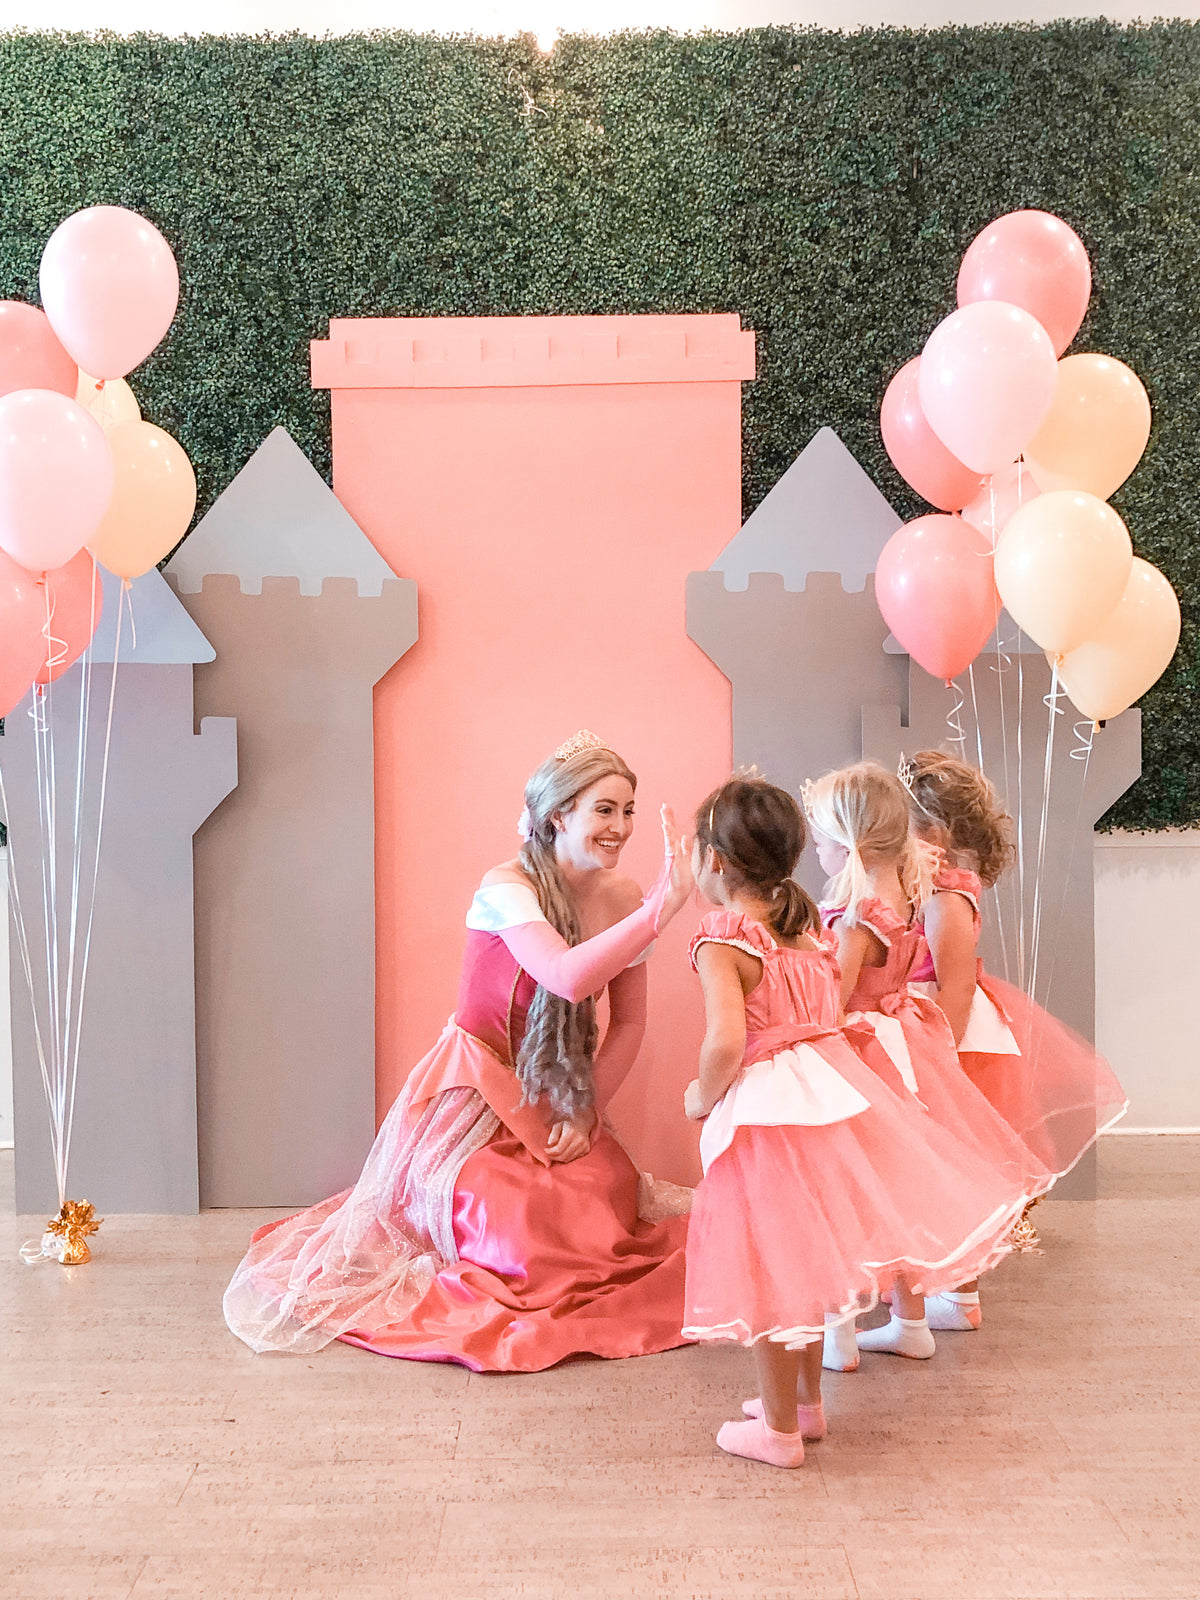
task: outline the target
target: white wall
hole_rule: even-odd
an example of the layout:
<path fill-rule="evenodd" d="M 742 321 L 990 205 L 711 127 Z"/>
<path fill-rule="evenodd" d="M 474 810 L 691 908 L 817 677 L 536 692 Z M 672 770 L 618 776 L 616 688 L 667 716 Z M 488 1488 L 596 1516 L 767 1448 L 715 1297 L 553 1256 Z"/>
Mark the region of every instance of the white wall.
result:
<path fill-rule="evenodd" d="M 1088 5 L 1085 0 L 863 0 L 336 0 L 186 0 L 166 6 L 159 0 L 27 0 L 0 0 L 0 28 L 146 31 L 173 34 L 213 32 L 244 33 L 298 30 L 318 35 L 381 28 L 497 34 L 532 31 L 547 45 L 557 30 L 602 33 L 625 28 L 670 27 L 680 31 L 742 28 L 783 22 L 846 29 L 887 25 L 920 27 L 1023 21 L 1047 22 L 1061 16 L 1105 16 L 1119 22 L 1152 18 L 1164 9 L 1179 17 L 1200 18 L 1200 0 L 1157 7 L 1121 0 L 1105 5 Z"/>
<path fill-rule="evenodd" d="M 1131 1103 L 1121 1131 L 1200 1129 L 1200 1034 L 1193 1002 L 1200 987 L 1200 956 L 1195 935 L 1196 909 L 1200 901 L 1200 830 L 1158 833 L 1120 833 L 1097 836 L 1095 853 L 1096 1003 L 1096 1042 L 1123 1081 Z"/>

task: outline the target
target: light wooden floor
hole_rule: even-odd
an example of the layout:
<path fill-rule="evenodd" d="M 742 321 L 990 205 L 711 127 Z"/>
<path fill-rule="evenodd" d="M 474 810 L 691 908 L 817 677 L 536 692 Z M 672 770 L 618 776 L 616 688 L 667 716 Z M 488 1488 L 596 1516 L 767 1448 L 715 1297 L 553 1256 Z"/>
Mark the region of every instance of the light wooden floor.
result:
<path fill-rule="evenodd" d="M 1200 1593 L 1200 1355 L 1195 1311 L 1200 1281 L 1200 1139 L 1105 1140 L 1099 1202 L 1046 1204 L 1037 1213 L 1047 1254 L 1007 1262 L 990 1285 L 981 1333 L 941 1336 L 937 1357 L 925 1365 L 872 1356 L 857 1375 L 826 1376 L 832 1435 L 792 1474 L 726 1458 L 712 1434 L 748 1390 L 748 1359 L 736 1348 L 691 1349 L 622 1363 L 578 1362 L 538 1376 L 480 1377 L 452 1367 L 393 1362 L 339 1345 L 312 1359 L 253 1356 L 225 1331 L 220 1293 L 258 1213 L 210 1213 L 195 1219 L 109 1218 L 86 1268 L 23 1267 L 15 1250 L 43 1221 L 12 1216 L 11 1153 L 0 1155 L 0 1590 L 5 1600 L 258 1600 L 517 1600 L 667 1597 L 706 1600 L 991 1600 L 1069 1596 L 1101 1600 L 1194 1600 Z"/>

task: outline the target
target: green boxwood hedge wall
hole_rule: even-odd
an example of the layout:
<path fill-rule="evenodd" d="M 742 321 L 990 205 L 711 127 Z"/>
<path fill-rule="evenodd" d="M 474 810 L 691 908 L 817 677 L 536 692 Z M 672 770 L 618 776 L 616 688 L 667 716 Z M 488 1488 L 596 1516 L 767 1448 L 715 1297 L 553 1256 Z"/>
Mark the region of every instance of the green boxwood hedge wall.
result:
<path fill-rule="evenodd" d="M 148 214 L 176 247 L 184 286 L 181 313 L 167 342 L 133 378 L 148 416 L 178 435 L 199 470 L 202 507 L 219 492 L 275 423 L 284 423 L 323 470 L 329 471 L 328 397 L 307 386 L 307 345 L 333 315 L 737 311 L 759 335 L 760 378 L 745 391 L 745 508 L 750 511 L 821 424 L 833 426 L 906 516 L 922 509 L 883 456 L 876 418 L 886 381 L 952 307 L 958 259 L 971 237 L 997 214 L 1023 205 L 1053 209 L 1078 229 L 1092 256 L 1096 295 L 1076 346 L 1114 353 L 1143 376 L 1156 416 L 1144 462 L 1117 499 L 1140 552 L 1163 568 L 1185 601 L 1185 633 L 1174 666 L 1145 701 L 1145 776 L 1107 821 L 1151 828 L 1200 821 L 1200 569 L 1196 533 L 1200 465 L 1194 440 L 1195 391 L 1200 372 L 1200 219 L 1194 175 L 1200 165 L 1200 28 L 1182 22 L 1129 28 L 1081 21 L 1044 27 L 838 33 L 777 28 L 683 38 L 663 32 L 568 38 L 547 58 L 532 43 L 387 34 L 338 39 L 0 35 L 0 296 L 36 298 L 39 251 L 52 228 L 75 208 L 109 200 Z"/>

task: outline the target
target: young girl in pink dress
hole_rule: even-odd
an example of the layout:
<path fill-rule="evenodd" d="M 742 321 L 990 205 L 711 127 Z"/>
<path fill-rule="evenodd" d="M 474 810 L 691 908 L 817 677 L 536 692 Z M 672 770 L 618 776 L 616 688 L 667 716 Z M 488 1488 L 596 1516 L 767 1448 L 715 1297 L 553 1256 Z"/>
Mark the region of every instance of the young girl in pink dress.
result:
<path fill-rule="evenodd" d="M 392 1357 L 458 1362 L 478 1371 L 538 1371 L 576 1353 L 625 1358 L 681 1344 L 686 1219 L 687 1191 L 654 1195 L 598 1114 L 632 1065 L 644 1027 L 646 947 L 691 893 L 691 873 L 666 812 L 667 863 L 645 899 L 617 865 L 633 825 L 635 777 L 620 757 L 586 732 L 569 741 L 534 773 L 526 788 L 520 854 L 486 874 L 469 910 L 457 1009 L 437 1044 L 412 1071 L 382 1126 L 355 1188 L 257 1232 L 224 1297 L 227 1325 L 253 1349 L 312 1353 L 337 1338 Z M 594 999 L 608 987 L 610 1024 L 598 1047 Z"/>
<path fill-rule="evenodd" d="M 759 778 L 736 778 L 707 798 L 697 814 L 693 866 L 702 894 L 719 908 L 705 917 L 690 951 L 703 988 L 707 1027 L 697 1076 L 685 1093 L 685 1113 L 705 1120 L 700 1146 L 705 1175 L 695 1194 L 687 1246 L 685 1336 L 699 1340 L 733 1340 L 752 1347 L 761 1396 L 744 1404 L 747 1421 L 725 1423 L 716 1439 L 723 1450 L 785 1468 L 802 1464 L 804 1438 L 819 1439 L 826 1433 L 820 1392 L 821 1342 L 827 1318 L 848 1325 L 887 1288 L 917 1296 L 952 1284 L 997 1260 L 1024 1199 L 1020 1186 L 983 1165 L 930 1118 L 898 1080 L 869 1029 L 857 1028 L 858 1052 L 843 1032 L 837 963 L 830 943 L 821 938 L 818 910 L 791 877 L 804 844 L 804 822 L 792 797 Z"/>
<path fill-rule="evenodd" d="M 925 954 L 924 936 L 916 914 L 928 890 L 933 859 L 910 835 L 908 797 L 897 777 L 875 763 L 864 762 L 830 774 L 806 788 L 805 802 L 823 868 L 831 874 L 825 917 L 836 935 L 843 1002 L 849 1015 L 866 1017 L 904 1082 L 938 1124 L 974 1155 L 979 1167 L 1018 1187 L 1028 1200 L 1041 1194 L 1053 1179 L 960 1068 L 954 1038 L 944 1013 L 934 1001 L 910 991 L 909 980 Z M 923 1302 L 916 1295 L 894 1297 L 890 1323 L 858 1334 L 853 1346 L 847 1330 L 831 1329 L 826 1348 L 826 1364 L 838 1370 L 853 1370 L 859 1350 L 880 1351 L 922 1360 L 934 1355 L 935 1345 Z"/>
<path fill-rule="evenodd" d="M 978 957 L 982 890 L 993 886 L 1012 861 L 1011 821 L 992 785 L 981 772 L 951 755 L 926 749 L 901 766 L 915 832 L 942 854 L 923 913 L 927 952 L 910 977 L 915 988 L 935 999 L 946 1016 L 967 1076 L 1055 1179 L 1069 1170 L 1103 1130 L 1122 1115 L 1127 1104 L 1123 1089 L 1107 1064 L 1089 1044 L 1014 987 L 984 972 Z M 966 1331 L 981 1326 L 978 1285 L 969 1284 L 928 1304 L 933 1326 Z"/>

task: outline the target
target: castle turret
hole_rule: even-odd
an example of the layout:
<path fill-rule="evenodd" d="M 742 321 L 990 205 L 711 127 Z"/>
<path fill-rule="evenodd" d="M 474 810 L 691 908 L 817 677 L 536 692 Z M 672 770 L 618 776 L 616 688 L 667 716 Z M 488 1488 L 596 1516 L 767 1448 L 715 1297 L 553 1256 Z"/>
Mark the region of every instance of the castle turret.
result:
<path fill-rule="evenodd" d="M 199 1206 L 193 936 L 193 834 L 238 782 L 233 719 L 206 717 L 194 732 L 193 664 L 212 661 L 214 650 L 155 570 L 134 581 L 125 601 L 92 931 L 87 945 L 86 925 L 119 597 L 119 581 L 106 574 L 104 608 L 93 644 L 82 811 L 83 867 L 73 975 L 77 988 L 88 950 L 68 1197 L 87 1197 L 102 1212 L 195 1213 Z M 6 718 L 0 752 L 9 809 L 10 865 L 24 917 L 44 1037 L 48 1037 L 45 919 L 42 894 L 42 845 L 31 699 Z M 28 987 L 16 937 L 10 937 L 17 1199 L 18 1212 L 49 1212 L 59 1205 Z M 72 919 L 71 855 L 83 664 L 79 661 L 50 688 L 57 819 L 58 937 L 65 953 Z"/>
<path fill-rule="evenodd" d="M 305 1205 L 347 1186 L 358 1173 L 375 1130 L 374 687 L 417 638 L 416 585 L 397 578 L 284 430 L 276 429 L 214 504 L 166 568 L 183 604 L 217 646 L 216 661 L 195 671 L 197 708 L 237 716 L 239 790 L 199 834 L 196 853 L 197 1035 L 201 1195 L 207 1206 Z"/>

